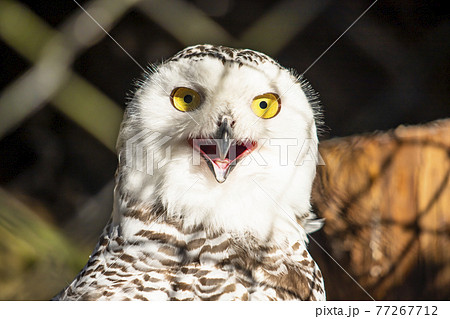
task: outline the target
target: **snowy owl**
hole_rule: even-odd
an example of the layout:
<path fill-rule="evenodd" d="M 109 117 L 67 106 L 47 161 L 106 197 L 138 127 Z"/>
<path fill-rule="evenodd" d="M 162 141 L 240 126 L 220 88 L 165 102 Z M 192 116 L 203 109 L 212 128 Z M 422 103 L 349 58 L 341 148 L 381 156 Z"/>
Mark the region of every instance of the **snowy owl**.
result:
<path fill-rule="evenodd" d="M 198 45 L 186 48 L 158 66 L 151 67 L 128 104 L 121 127 L 117 145 L 119 163 L 117 171 L 112 216 L 86 265 L 70 285 L 56 296 L 54 300 L 324 300 L 325 296 L 322 274 L 307 250 L 307 234 L 320 228 L 322 223 L 311 213 L 310 196 L 316 169 L 318 97 L 306 82 L 265 54 L 250 50 L 208 45 Z"/>

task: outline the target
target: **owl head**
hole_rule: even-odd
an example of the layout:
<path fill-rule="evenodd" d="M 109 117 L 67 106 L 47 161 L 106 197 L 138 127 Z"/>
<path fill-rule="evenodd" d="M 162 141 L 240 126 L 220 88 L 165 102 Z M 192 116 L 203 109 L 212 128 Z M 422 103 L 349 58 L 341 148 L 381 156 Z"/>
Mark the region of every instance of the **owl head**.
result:
<path fill-rule="evenodd" d="M 224 231 L 240 238 L 252 237 L 264 241 L 283 241 L 306 236 L 306 232 L 316 229 L 310 209 L 310 192 L 315 173 L 317 153 L 316 115 L 317 97 L 308 84 L 265 54 L 250 50 L 208 45 L 198 45 L 184 49 L 146 74 L 127 107 L 118 141 L 119 164 L 116 187 L 116 214 L 119 219 L 124 209 L 117 201 L 125 196 L 150 207 L 160 205 L 167 216 L 181 221 L 185 227 L 201 226 L 212 232 Z M 297 222 L 305 232 L 299 235 Z"/>

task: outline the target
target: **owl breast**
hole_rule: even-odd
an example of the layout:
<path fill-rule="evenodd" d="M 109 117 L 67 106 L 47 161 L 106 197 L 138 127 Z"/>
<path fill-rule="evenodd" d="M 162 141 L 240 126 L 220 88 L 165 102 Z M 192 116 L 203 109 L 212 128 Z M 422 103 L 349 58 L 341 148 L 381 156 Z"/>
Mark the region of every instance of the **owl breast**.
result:
<path fill-rule="evenodd" d="M 254 254 L 248 253 L 248 248 L 227 233 L 208 234 L 205 230 L 200 229 L 182 230 L 180 224 L 164 221 L 153 221 L 150 228 L 138 230 L 131 239 L 124 240 L 117 230 L 110 224 L 106 227 L 101 239 L 87 265 L 69 287 L 55 299 L 76 300 L 287 300 L 294 299 L 315 300 L 324 298 L 323 283 L 320 271 L 301 243 L 297 242 L 282 249 L 274 247 L 254 246 Z M 139 218 L 135 213 L 130 219 Z"/>

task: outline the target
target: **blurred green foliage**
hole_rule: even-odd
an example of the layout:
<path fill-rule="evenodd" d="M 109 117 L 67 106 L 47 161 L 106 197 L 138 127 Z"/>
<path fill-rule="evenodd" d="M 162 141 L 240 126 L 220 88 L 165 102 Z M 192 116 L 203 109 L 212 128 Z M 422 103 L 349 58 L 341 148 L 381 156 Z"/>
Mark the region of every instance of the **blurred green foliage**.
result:
<path fill-rule="evenodd" d="M 49 300 L 64 287 L 60 286 L 62 282 L 70 283 L 74 277 L 84 265 L 89 255 L 88 249 L 83 250 L 71 243 L 56 229 L 21 202 L 12 197 L 4 191 L 0 189 L 0 300 Z"/>

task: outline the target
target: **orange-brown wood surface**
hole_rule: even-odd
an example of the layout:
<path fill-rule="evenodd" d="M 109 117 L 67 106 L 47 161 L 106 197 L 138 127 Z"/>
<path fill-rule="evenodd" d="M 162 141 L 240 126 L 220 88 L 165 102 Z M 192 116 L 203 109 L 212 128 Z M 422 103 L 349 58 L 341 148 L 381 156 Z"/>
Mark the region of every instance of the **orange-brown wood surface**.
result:
<path fill-rule="evenodd" d="M 317 214 L 325 219 L 325 227 L 313 236 L 348 273 L 352 276 L 376 299 L 450 299 L 450 118 L 418 126 L 402 127 L 386 132 L 333 139 L 321 142 L 320 151 L 326 165 L 319 166 L 312 197 Z M 351 299 L 369 298 L 318 246 L 311 242 L 313 254 L 323 271 L 329 299 Z"/>

